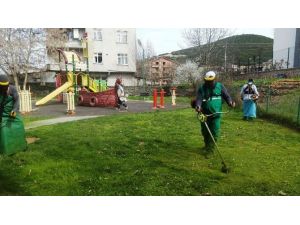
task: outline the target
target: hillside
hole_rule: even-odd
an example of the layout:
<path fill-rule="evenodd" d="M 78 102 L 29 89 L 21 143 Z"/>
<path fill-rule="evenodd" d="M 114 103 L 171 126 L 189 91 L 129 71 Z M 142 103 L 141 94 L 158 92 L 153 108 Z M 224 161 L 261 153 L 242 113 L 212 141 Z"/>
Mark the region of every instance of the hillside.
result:
<path fill-rule="evenodd" d="M 227 41 L 227 57 L 228 63 L 231 63 L 239 65 L 248 65 L 248 59 L 251 58 L 250 64 L 254 62 L 254 56 L 257 63 L 261 62 L 265 62 L 272 58 L 273 54 L 273 39 L 264 36 L 251 34 L 244 34 L 242 35 L 237 35 L 225 38 L 217 42 L 217 48 L 215 51 L 217 58 L 216 63 L 220 63 L 224 62 L 224 56 L 226 43 Z M 186 55 L 186 58 L 191 59 L 196 58 L 199 54 L 199 50 L 196 46 L 191 48 L 184 49 L 172 52 L 172 55 L 176 56 L 177 55 Z"/>

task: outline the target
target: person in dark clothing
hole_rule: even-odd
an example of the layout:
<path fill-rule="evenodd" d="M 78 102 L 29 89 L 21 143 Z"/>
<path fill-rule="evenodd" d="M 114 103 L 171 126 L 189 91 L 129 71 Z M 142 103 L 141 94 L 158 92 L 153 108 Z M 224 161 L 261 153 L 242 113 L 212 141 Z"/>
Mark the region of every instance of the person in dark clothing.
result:
<path fill-rule="evenodd" d="M 195 109 L 197 112 L 201 112 L 206 115 L 212 115 L 207 117 L 207 124 L 216 142 L 219 136 L 221 119 L 222 105 L 222 100 L 223 98 L 230 107 L 235 107 L 235 103 L 230 96 L 224 85 L 219 82 L 215 82 L 216 74 L 212 71 L 208 71 L 204 77 L 204 84 L 199 87 L 197 94 L 195 105 Z M 204 150 L 208 153 L 212 153 L 214 150 L 214 143 L 204 123 L 202 121 L 201 125 L 201 129 L 204 140 L 205 145 Z"/>
<path fill-rule="evenodd" d="M 0 133 L 0 154 L 10 155 L 22 151 L 26 150 L 27 146 L 25 135 L 25 131 L 23 122 L 20 116 L 17 112 L 19 111 L 19 96 L 17 90 L 14 85 L 9 85 L 8 77 L 4 75 L 0 75 L 0 121 L 1 126 Z"/>
<path fill-rule="evenodd" d="M 16 114 L 19 110 L 20 101 L 19 100 L 19 95 L 17 90 L 15 86 L 9 84 L 9 82 L 8 77 L 4 75 L 0 75 L 0 95 L 3 96 L 1 100 L 1 111 L 3 111 L 3 105 L 6 99 L 7 101 L 8 97 L 11 97 L 13 102 L 13 106 L 11 111 L 10 113 L 10 117 L 15 118 L 16 116 Z"/>
<path fill-rule="evenodd" d="M 115 83 L 115 89 L 117 96 L 118 100 L 117 104 L 117 108 L 119 111 L 122 105 L 126 110 L 128 110 L 128 107 L 126 103 L 127 99 L 126 100 L 124 88 L 122 84 L 121 79 L 118 78 Z"/>

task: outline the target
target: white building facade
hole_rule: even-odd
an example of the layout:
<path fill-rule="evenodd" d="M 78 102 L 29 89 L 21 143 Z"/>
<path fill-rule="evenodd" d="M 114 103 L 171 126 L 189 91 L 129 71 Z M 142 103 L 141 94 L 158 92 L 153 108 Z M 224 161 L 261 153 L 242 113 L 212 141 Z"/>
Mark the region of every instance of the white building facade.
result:
<path fill-rule="evenodd" d="M 77 52 L 88 65 L 88 69 L 91 76 L 97 79 L 107 80 L 108 86 L 114 86 L 116 78 L 121 78 L 124 85 L 127 86 L 137 86 L 136 71 L 136 29 L 132 28 L 73 28 L 68 30 L 68 41 L 66 45 L 67 49 Z M 82 56 L 88 54 L 88 60 Z M 54 63 L 53 60 L 49 59 L 49 64 Z M 83 42 L 83 38 L 88 41 Z"/>
<path fill-rule="evenodd" d="M 273 64 L 278 65 L 282 68 L 280 69 L 287 68 L 299 68 L 300 66 L 300 28 L 278 28 L 274 29 L 274 34 L 273 55 Z"/>

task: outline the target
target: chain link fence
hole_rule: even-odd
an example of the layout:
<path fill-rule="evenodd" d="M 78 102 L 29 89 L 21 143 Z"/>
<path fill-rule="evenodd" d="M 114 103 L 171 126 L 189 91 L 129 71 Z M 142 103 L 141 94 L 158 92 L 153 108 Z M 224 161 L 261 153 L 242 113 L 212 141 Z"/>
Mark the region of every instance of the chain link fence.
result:
<path fill-rule="evenodd" d="M 268 88 L 264 96 L 263 97 L 262 101 L 258 102 L 258 112 L 260 116 L 269 117 L 287 124 L 300 128 L 300 90 L 292 91 L 289 93 L 282 95 L 278 95 L 272 88 Z"/>
<path fill-rule="evenodd" d="M 257 102 L 257 116 L 266 118 L 275 121 L 279 122 L 286 125 L 300 129 L 300 78 L 288 79 L 276 79 L 274 80 L 269 78 L 264 83 L 263 80 L 257 80 L 256 86 L 257 86 L 260 96 Z M 236 103 L 237 107 L 241 110 L 241 117 L 242 115 L 242 102 L 240 98 L 240 93 L 242 86 L 247 80 L 237 82 L 227 76 L 222 82 Z"/>

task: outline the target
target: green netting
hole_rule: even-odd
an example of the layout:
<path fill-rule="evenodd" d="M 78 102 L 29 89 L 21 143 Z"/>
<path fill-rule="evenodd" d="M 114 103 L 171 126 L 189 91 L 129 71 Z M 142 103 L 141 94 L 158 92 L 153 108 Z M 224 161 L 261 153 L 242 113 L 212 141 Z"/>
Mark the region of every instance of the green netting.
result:
<path fill-rule="evenodd" d="M 8 155 L 13 154 L 17 152 L 26 150 L 27 146 L 25 135 L 25 132 L 23 122 L 20 116 L 18 114 L 16 118 L 12 118 L 8 116 L 13 108 L 13 100 L 11 96 L 8 96 L 4 101 L 4 107 L 2 115 L 1 129 L 0 134 L 0 154 L 4 154 Z M 2 100 L 3 96 L 0 96 L 0 102 L 2 102 Z"/>
<path fill-rule="evenodd" d="M 7 117 L 3 117 L 2 120 L 0 136 L 0 153 L 3 154 L 8 155 L 13 154 L 17 152 L 26 150 L 27 146 L 25 135 L 25 132 L 23 123 L 20 117 L 18 116 L 14 119 Z"/>

